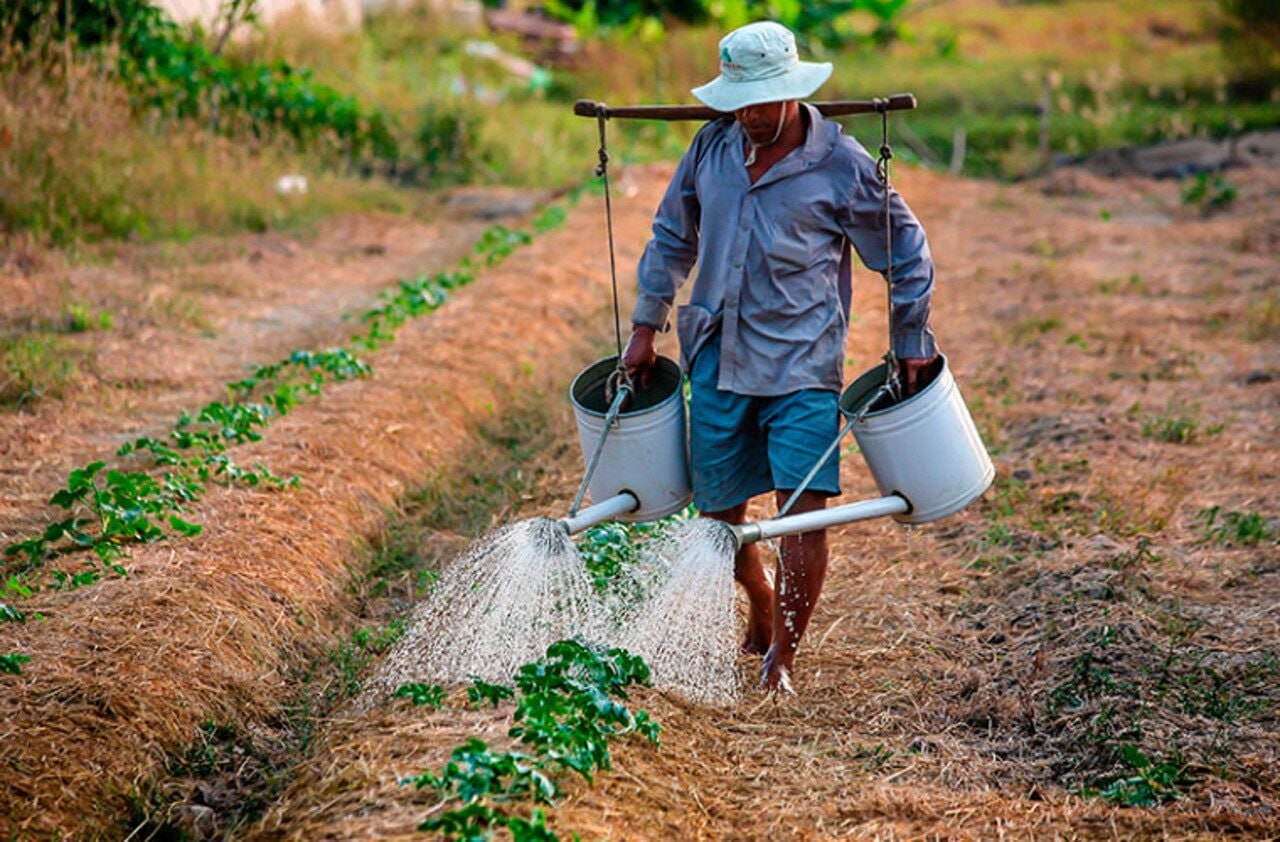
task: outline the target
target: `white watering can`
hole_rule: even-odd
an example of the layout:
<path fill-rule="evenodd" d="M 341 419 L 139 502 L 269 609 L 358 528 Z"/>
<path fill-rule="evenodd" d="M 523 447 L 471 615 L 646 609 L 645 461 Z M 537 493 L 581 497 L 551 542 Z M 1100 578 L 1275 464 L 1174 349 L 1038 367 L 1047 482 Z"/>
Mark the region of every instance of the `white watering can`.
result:
<path fill-rule="evenodd" d="M 918 394 L 894 403 L 883 388 L 888 370 L 884 363 L 859 376 L 841 395 L 840 410 L 848 421 L 798 490 L 798 494 L 851 429 L 883 497 L 795 515 L 784 515 L 767 520 L 731 527 L 738 545 L 889 515 L 904 523 L 925 523 L 954 514 L 982 495 L 994 478 L 994 468 L 944 357 L 940 357 L 931 381 Z M 612 357 L 594 363 L 577 376 L 570 391 L 587 471 L 583 489 L 589 488 L 594 505 L 579 511 L 576 506 L 561 523 L 571 535 L 605 520 L 648 521 L 679 511 L 691 500 L 685 416 L 680 368 L 674 361 L 660 356 L 647 388 L 633 392 L 625 385 L 611 401 L 606 393 L 618 359 Z"/>
<path fill-rule="evenodd" d="M 682 372 L 677 362 L 660 355 L 644 388 L 632 383 L 618 383 L 617 395 L 610 394 L 618 368 L 618 357 L 614 356 L 594 362 L 576 377 L 570 389 L 584 459 L 587 467 L 583 485 L 568 517 L 562 521 L 570 535 L 610 518 L 633 522 L 655 520 L 683 509 L 692 499 L 687 450 L 687 432 Z M 589 489 L 594 505 L 578 510 L 584 491 Z"/>

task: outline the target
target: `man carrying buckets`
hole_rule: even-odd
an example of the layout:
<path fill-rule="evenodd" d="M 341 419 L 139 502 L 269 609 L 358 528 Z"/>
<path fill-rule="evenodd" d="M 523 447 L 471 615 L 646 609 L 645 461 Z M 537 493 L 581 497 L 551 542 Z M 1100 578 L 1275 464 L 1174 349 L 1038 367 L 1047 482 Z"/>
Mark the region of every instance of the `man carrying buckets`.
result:
<path fill-rule="evenodd" d="M 691 92 L 708 107 L 734 116 L 711 121 L 698 132 L 680 163 L 654 218 L 652 237 L 638 265 L 639 294 L 623 364 L 642 381 L 656 360 L 655 333 L 666 330 L 675 295 L 696 261 L 699 268 L 689 303 L 679 308 L 676 321 L 683 367 L 691 383 L 690 452 L 695 505 L 706 516 L 733 524 L 743 523 L 749 498 L 774 490 L 780 508 L 835 437 L 851 296 L 851 245 L 866 266 L 883 273 L 887 269 L 883 190 L 874 161 L 857 141 L 800 99 L 810 96 L 831 76 L 831 64 L 799 61 L 793 34 L 779 23 L 759 22 L 735 30 L 720 41 L 720 76 Z M 745 545 L 737 555 L 734 574 L 747 593 L 750 608 L 745 650 L 764 655 L 761 689 L 790 691 L 790 669 L 825 578 L 829 551 L 824 530 L 783 538 L 773 591 L 755 544 Z M 906 394 L 913 394 L 937 352 L 928 321 L 935 270 L 922 226 L 896 192 L 891 197 L 893 285 L 891 323 L 892 340 Z M 824 508 L 828 497 L 840 494 L 838 456 L 833 454 L 792 508 L 793 514 Z"/>

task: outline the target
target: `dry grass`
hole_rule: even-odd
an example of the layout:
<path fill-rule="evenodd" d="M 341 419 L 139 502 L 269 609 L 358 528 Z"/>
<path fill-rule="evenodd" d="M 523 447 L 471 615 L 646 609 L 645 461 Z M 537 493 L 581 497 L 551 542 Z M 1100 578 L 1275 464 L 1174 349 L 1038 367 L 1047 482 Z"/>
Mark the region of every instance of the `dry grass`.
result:
<path fill-rule="evenodd" d="M 1271 838 L 1280 833 L 1280 651 L 1280 584 L 1273 543 L 1233 549 L 1208 541 L 1198 511 L 1212 502 L 1276 517 L 1275 383 L 1243 384 L 1247 371 L 1277 371 L 1274 345 L 1252 357 L 1244 338 L 1193 328 L 1201 301 L 1182 293 L 1187 269 L 1220 249 L 1195 220 L 1171 231 L 1101 222 L 1097 205 L 1123 208 L 1178 200 L 1166 186 L 1137 182 L 1097 185 L 1106 196 L 1047 200 L 1030 189 L 1010 190 L 1010 208 L 977 217 L 967 214 L 992 188 L 912 172 L 902 182 L 932 233 L 943 272 L 935 318 L 963 386 L 1000 443 L 998 487 L 980 504 L 944 523 L 907 530 L 882 522 L 839 530 L 829 582 L 801 657 L 798 697 L 750 695 L 732 711 L 700 708 L 651 690 L 636 699 L 666 726 L 661 749 L 625 742 L 615 750 L 616 769 L 590 787 L 575 785 L 553 816 L 558 831 L 605 839 L 1178 839 Z M 437 769 L 465 735 L 499 739 L 506 724 L 456 710 L 424 716 L 403 704 L 341 714 L 252 839 L 410 839 L 435 803 L 397 781 L 427 768 Z M 1012 271 L 1037 241 L 1051 236 L 1058 246 L 1032 263 L 1059 262 L 1054 306 L 1089 333 L 1089 349 L 1064 341 L 1072 329 L 1057 328 L 1029 346 L 1001 342 L 1012 315 L 1042 305 L 1038 274 Z M 1148 439 L 1125 410 L 1135 397 L 1154 403 L 1193 395 L 1233 422 L 1212 441 L 1182 445 Z M 1130 807 L 1080 794 L 1137 774 L 1119 750 L 1131 744 L 1154 762 L 1176 758 L 1175 797 L 1158 807 Z M 519 515 L 538 513 L 573 492 L 576 457 L 565 429 L 535 462 L 547 474 Z M 1216 304 L 1245 307 L 1252 286 L 1275 272 L 1245 257 L 1232 260 Z M 1275 216 L 1264 200 L 1276 175 L 1257 171 L 1258 188 L 1227 229 Z M 864 326 L 882 322 L 881 292 L 874 281 L 859 290 Z M 872 360 L 881 342 L 876 327 L 858 328 L 851 351 L 855 360 Z M 855 458 L 845 465 L 848 498 L 874 493 Z M 1105 280 L 1138 272 L 1151 282 L 1102 291 Z M 1114 802 L 1134 795 L 1122 786 L 1112 788 Z M 744 681 L 757 665 L 743 658 Z"/>
<path fill-rule="evenodd" d="M 1280 834 L 1280 668 L 1276 665 L 1280 591 L 1274 543 L 1230 548 L 1208 538 L 1199 512 L 1210 505 L 1277 518 L 1276 345 L 1210 327 L 1205 311 L 1244 312 L 1276 270 L 1262 253 L 1222 248 L 1263 219 L 1275 225 L 1275 172 L 1252 171 L 1235 209 L 1216 219 L 1177 218 L 1176 186 L 1134 181 L 1090 184 L 1092 194 L 983 185 L 903 170 L 900 185 L 928 226 L 941 269 L 935 324 L 982 426 L 997 446 L 998 486 L 981 504 L 944 523 L 909 530 L 879 522 L 837 531 L 831 575 L 800 659 L 797 697 L 748 696 L 735 710 L 708 710 L 653 691 L 636 698 L 666 726 L 661 749 L 624 742 L 594 788 L 575 785 L 553 816 L 556 828 L 595 839 L 1017 838 L 1022 839 L 1270 838 Z M 215 494 L 206 507 L 207 538 L 138 552 L 133 580 L 104 583 L 78 600 L 50 601 L 45 625 L 6 635 L 4 647 L 38 655 L 4 707 L 6 752 L 31 779 L 4 777 L 10 791 L 70 823 L 88 815 L 102 779 L 119 790 L 158 771 L 157 755 L 183 752 L 210 716 L 244 734 L 262 733 L 298 689 L 288 670 L 356 625 L 357 601 L 341 587 L 344 564 L 362 563 L 353 536 L 377 536 L 383 507 L 428 472 L 474 473 L 477 428 L 494 430 L 522 363 L 536 367 L 535 383 L 562 384 L 589 352 L 568 333 L 604 325 L 598 206 L 518 258 L 396 344 L 373 382 L 348 385 L 276 428 L 261 452 L 278 471 L 300 471 L 309 482 L 297 495 Z M 367 713 L 333 709 L 253 837 L 295 839 L 411 838 L 434 802 L 398 780 L 440 763 L 468 735 L 498 739 L 507 726 L 499 715 L 462 713 L 456 703 L 440 715 L 390 705 Z M 578 464 L 567 416 L 551 414 L 531 476 L 491 512 L 504 518 L 554 511 L 572 494 Z M 1120 749 L 1126 744 L 1179 769 L 1166 783 L 1179 796 L 1158 807 L 1126 807 L 1076 794 L 1133 774 Z M 1159 406 L 1200 402 L 1206 418 L 1231 422 L 1214 438 L 1182 445 L 1144 437 L 1131 405 Z M 850 347 L 853 372 L 877 358 L 882 345 L 883 289 L 864 276 L 855 296 L 861 318 Z M 646 172 L 625 202 L 619 237 L 634 260 L 663 172 Z M 1063 322 L 1023 345 L 1007 342 L 1008 326 L 1050 310 Z M 165 809 L 175 822 L 207 796 L 186 777 Z M 854 459 L 845 464 L 848 497 L 873 493 Z M 413 585 L 404 580 L 372 619 L 394 616 Z M 463 536 L 430 534 L 424 551 L 447 555 Z M 1163 227 L 1126 219 L 1155 210 L 1170 218 Z M 538 330 L 514 332 L 534 306 Z M 427 494 L 427 508 L 457 505 Z"/>
<path fill-rule="evenodd" d="M 407 210 L 419 203 L 378 183 L 337 176 L 316 158 L 298 154 L 284 143 L 215 135 L 193 122 L 163 120 L 153 115 L 141 118 L 131 109 L 126 89 L 97 63 L 86 60 L 68 67 L 49 59 L 29 66 L 0 46 L 0 220 L 0 231 L 8 239 L 18 235 L 63 245 L 106 238 L 187 239 L 198 233 L 220 233 L 296 226 L 336 212 L 369 209 Z M 280 176 L 301 172 L 309 178 L 309 192 L 304 196 L 277 196 L 274 185 Z"/>
<path fill-rule="evenodd" d="M 105 581 L 88 591 L 41 595 L 27 605 L 47 619 L 22 626 L 5 624 L 1 649 L 32 655 L 23 677 L 6 679 L 0 742 L 6 762 L 0 770 L 4 830 L 27 837 L 63 831 L 113 836 L 168 754 L 180 756 L 208 720 L 245 734 L 278 717 L 295 690 L 289 679 L 319 647 L 332 646 L 353 624 L 347 572 L 360 566 L 361 543 L 381 530 L 387 508 L 430 473 L 464 471 L 470 443 L 516 392 L 559 387 L 590 352 L 587 340 L 603 325 L 601 301 L 607 270 L 603 255 L 577 238 L 584 229 L 600 239 L 594 204 L 579 211 L 591 217 L 539 242 L 504 267 L 488 274 L 432 318 L 406 328 L 395 349 L 374 358 L 378 373 L 371 381 L 345 384 L 276 423 L 267 440 L 247 450 L 244 459 L 262 458 L 282 473 L 304 476 L 303 489 L 287 494 L 217 491 L 207 496 L 198 515 L 206 530 L 199 540 L 138 548 L 129 562 L 131 578 Z M 645 211 L 638 206 L 624 219 L 632 232 L 643 229 Z M 552 258 L 577 254 L 571 271 L 552 269 Z M 532 318 L 540 325 L 536 335 L 515 330 Z"/>

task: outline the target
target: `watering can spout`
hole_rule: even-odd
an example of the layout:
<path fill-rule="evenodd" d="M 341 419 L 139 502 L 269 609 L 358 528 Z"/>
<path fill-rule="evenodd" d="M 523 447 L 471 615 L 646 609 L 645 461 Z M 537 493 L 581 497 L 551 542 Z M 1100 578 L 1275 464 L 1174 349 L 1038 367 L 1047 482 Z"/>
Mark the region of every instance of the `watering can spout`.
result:
<path fill-rule="evenodd" d="M 638 499 L 633 493 L 624 490 L 616 495 L 579 511 L 558 521 L 568 535 L 573 535 L 590 527 L 636 510 L 640 504 Z"/>
<path fill-rule="evenodd" d="M 903 496 L 892 494 L 885 497 L 852 503 L 828 509 L 823 509 L 744 524 L 730 526 L 738 548 L 764 539 L 803 533 L 873 518 L 906 514 L 911 510 L 911 505 Z"/>

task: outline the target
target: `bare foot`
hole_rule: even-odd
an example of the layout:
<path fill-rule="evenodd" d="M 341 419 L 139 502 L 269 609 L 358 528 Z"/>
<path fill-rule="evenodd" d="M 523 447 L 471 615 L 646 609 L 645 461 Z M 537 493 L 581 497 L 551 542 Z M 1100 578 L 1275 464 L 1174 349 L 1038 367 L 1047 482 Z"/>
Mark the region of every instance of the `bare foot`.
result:
<path fill-rule="evenodd" d="M 744 654 L 763 656 L 768 652 L 772 636 L 771 623 L 766 620 L 749 620 L 746 636 L 743 641 L 741 650 Z"/>
<path fill-rule="evenodd" d="M 791 657 L 783 657 L 778 647 L 775 645 L 770 647 L 765 656 L 761 674 L 760 689 L 767 693 L 774 693 L 779 692 L 789 694 L 796 694 L 790 678 Z"/>
<path fill-rule="evenodd" d="M 795 695 L 795 691 L 790 678 L 789 672 L 786 668 L 778 666 L 762 671 L 762 676 L 760 684 L 760 690 L 766 693 L 780 693 L 790 695 Z"/>

